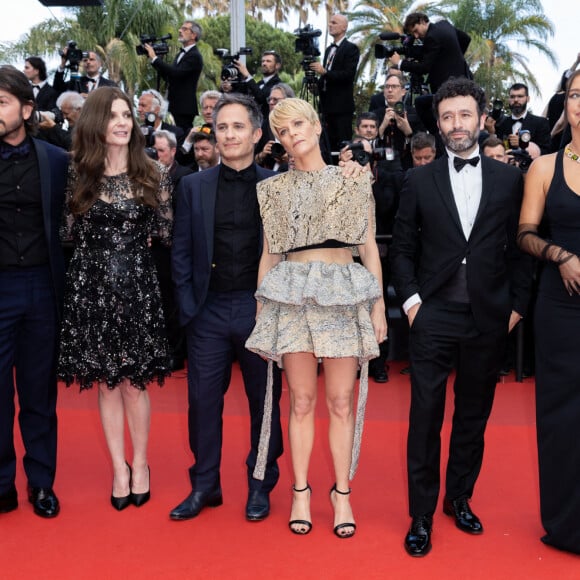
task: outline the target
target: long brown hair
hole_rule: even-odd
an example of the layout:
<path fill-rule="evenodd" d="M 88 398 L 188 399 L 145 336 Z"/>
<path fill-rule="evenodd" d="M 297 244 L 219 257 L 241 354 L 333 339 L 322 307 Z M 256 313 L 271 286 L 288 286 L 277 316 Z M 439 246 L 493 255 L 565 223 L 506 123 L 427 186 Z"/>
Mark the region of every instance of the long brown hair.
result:
<path fill-rule="evenodd" d="M 115 87 L 101 87 L 91 92 L 86 100 L 74 129 L 73 138 L 73 161 L 77 177 L 70 204 L 71 212 L 76 215 L 86 213 L 99 197 L 98 185 L 104 175 L 107 152 L 106 135 L 111 113 L 113 101 L 119 99 L 127 103 L 134 120 L 128 147 L 127 172 L 134 188 L 134 195 L 140 202 L 154 207 L 158 205 L 156 194 L 159 187 L 160 175 L 154 163 L 145 153 L 145 140 L 136 120 L 132 102 L 124 92 Z"/>

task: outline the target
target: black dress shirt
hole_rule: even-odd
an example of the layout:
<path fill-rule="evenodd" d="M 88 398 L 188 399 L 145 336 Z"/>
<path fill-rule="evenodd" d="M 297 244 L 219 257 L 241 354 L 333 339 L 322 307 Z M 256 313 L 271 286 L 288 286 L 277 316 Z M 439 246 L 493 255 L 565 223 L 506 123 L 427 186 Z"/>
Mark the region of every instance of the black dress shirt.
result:
<path fill-rule="evenodd" d="M 222 292 L 240 290 L 256 290 L 260 253 L 260 233 L 261 225 L 256 190 L 257 177 L 254 163 L 253 164 L 247 168 L 239 172 L 224 165 L 221 166 L 216 201 L 214 239 L 214 250 L 210 283 L 210 290 Z"/>
<path fill-rule="evenodd" d="M 37 159 L 34 147 L 30 143 L 30 152 L 24 156 L 18 155 L 8 159 L 0 159 L 0 270 L 15 269 L 44 265 L 48 263 L 48 254 L 44 228 L 43 213 L 40 185 L 40 178 Z"/>

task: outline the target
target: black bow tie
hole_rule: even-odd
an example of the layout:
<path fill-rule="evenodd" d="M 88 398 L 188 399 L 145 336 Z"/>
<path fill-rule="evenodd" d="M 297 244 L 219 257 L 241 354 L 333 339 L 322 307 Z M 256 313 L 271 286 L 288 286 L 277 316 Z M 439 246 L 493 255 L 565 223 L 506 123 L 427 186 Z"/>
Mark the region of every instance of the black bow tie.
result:
<path fill-rule="evenodd" d="M 465 165 L 469 164 L 474 167 L 476 167 L 480 161 L 480 157 L 478 156 L 471 158 L 466 159 L 461 157 L 455 156 L 453 160 L 454 167 L 457 172 L 461 171 Z"/>
<path fill-rule="evenodd" d="M 15 159 L 20 159 L 25 158 L 29 155 L 30 151 L 30 144 L 28 141 L 24 141 L 23 143 L 18 146 L 12 146 L 6 143 L 0 143 L 0 158 L 4 160 Z"/>
<path fill-rule="evenodd" d="M 96 84 L 97 80 L 98 79 L 87 77 L 87 82 L 89 82 L 95 84 Z"/>
<path fill-rule="evenodd" d="M 255 167 L 256 166 L 252 165 L 245 169 L 239 172 L 227 166 L 222 165 L 221 170 L 223 177 L 226 181 L 237 181 L 249 183 L 252 182 L 256 183 L 257 179 Z"/>
<path fill-rule="evenodd" d="M 40 85 L 36 84 L 33 84 L 32 87 L 34 89 L 40 89 Z"/>
<path fill-rule="evenodd" d="M 338 46 L 339 45 L 335 43 L 331 43 L 330 45 L 331 49 L 332 47 L 337 48 Z"/>

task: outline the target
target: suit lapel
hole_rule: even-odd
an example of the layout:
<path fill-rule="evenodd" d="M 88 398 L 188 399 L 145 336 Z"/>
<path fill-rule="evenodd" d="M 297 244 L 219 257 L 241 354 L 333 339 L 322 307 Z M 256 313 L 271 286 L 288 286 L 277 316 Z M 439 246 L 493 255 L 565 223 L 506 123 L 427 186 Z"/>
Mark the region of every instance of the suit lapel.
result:
<path fill-rule="evenodd" d="M 453 194 L 449 175 L 448 162 L 448 158 L 444 155 L 438 161 L 433 162 L 434 166 L 434 181 L 439 194 L 452 219 L 464 239 L 464 233 L 462 228 L 458 211 Z"/>
<path fill-rule="evenodd" d="M 482 192 L 479 207 L 474 222 L 472 233 L 478 226 L 479 221 L 491 197 L 496 179 L 495 173 L 492 162 L 483 155 L 481 157 L 482 181 Z"/>
<path fill-rule="evenodd" d="M 203 221 L 208 257 L 210 264 L 213 257 L 213 247 L 215 223 L 215 211 L 220 165 L 219 166 L 201 172 L 200 186 L 200 193 L 199 191 L 201 209 L 203 217 Z"/>
<path fill-rule="evenodd" d="M 49 248 L 51 243 L 51 210 L 50 177 L 50 165 L 47 152 L 45 148 L 37 139 L 33 139 L 35 149 L 37 156 L 39 168 L 41 194 L 44 226 Z"/>

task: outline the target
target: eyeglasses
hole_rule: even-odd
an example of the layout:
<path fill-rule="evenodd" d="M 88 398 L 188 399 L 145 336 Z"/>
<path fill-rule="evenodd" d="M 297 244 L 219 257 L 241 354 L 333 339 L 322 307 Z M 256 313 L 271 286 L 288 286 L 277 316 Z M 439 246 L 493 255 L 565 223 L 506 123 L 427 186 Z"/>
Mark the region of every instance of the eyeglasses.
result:
<path fill-rule="evenodd" d="M 188 26 L 182 26 L 177 30 L 184 31 L 192 31 L 192 28 Z"/>
<path fill-rule="evenodd" d="M 385 87 L 384 88 L 388 90 L 395 90 L 403 87 L 399 84 L 387 84 L 383 86 Z"/>
<path fill-rule="evenodd" d="M 270 97 L 266 100 L 270 103 L 277 103 L 282 100 L 284 99 L 282 98 Z"/>

